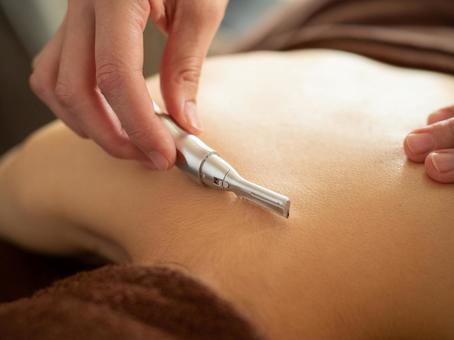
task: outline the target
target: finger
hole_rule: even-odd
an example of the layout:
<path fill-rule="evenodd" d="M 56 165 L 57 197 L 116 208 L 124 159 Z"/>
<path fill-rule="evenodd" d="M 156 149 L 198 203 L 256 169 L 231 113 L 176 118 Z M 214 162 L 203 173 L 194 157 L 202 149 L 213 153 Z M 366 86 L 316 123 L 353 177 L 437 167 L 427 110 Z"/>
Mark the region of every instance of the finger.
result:
<path fill-rule="evenodd" d="M 168 28 L 168 40 L 164 51 L 161 68 L 161 88 L 168 112 L 185 129 L 193 133 L 198 133 L 203 129 L 197 111 L 197 93 L 202 66 L 212 40 L 224 15 L 225 3 L 217 1 L 179 1 L 175 7 L 171 24 Z"/>
<path fill-rule="evenodd" d="M 30 86 L 32 90 L 53 112 L 60 119 L 77 134 L 81 137 L 86 138 L 87 136 L 78 122 L 61 107 L 55 96 L 54 91 L 57 78 L 59 61 L 65 32 L 66 22 L 66 17 L 59 29 L 54 36 L 34 60 L 33 63 L 33 70 L 29 80 Z"/>
<path fill-rule="evenodd" d="M 439 110 L 429 115 L 428 120 L 428 124 L 431 124 L 454 117 L 454 106 L 449 106 L 451 107 L 446 107 Z"/>
<path fill-rule="evenodd" d="M 440 183 L 454 183 L 454 149 L 447 149 L 443 150 L 439 150 L 435 152 L 430 153 L 427 157 L 425 161 L 425 165 L 426 171 L 429 177 Z"/>
<path fill-rule="evenodd" d="M 59 72 L 55 90 L 56 96 L 60 104 L 80 125 L 88 136 L 92 139 L 106 151 L 114 157 L 130 159 L 144 159 L 143 153 L 134 146 L 122 129 L 119 121 L 105 101 L 96 86 L 94 52 L 94 32 L 95 28 L 94 17 L 94 10 L 90 3 L 77 0 L 70 0 L 68 4 L 68 13 L 67 28 L 61 54 Z"/>
<path fill-rule="evenodd" d="M 418 162 L 423 162 L 427 155 L 432 151 L 442 149 L 454 147 L 454 118 L 449 118 L 449 119 L 441 121 L 420 129 L 415 130 L 407 136 L 404 143 L 405 151 L 409 159 Z"/>
<path fill-rule="evenodd" d="M 157 169 L 164 170 L 170 167 L 175 161 L 176 152 L 173 140 L 161 121 L 154 113 L 151 101 L 142 72 L 143 64 L 143 32 L 149 13 L 149 4 L 147 0 L 127 1 L 96 0 L 96 45 L 95 50 L 97 83 L 133 143 L 147 155 Z"/>

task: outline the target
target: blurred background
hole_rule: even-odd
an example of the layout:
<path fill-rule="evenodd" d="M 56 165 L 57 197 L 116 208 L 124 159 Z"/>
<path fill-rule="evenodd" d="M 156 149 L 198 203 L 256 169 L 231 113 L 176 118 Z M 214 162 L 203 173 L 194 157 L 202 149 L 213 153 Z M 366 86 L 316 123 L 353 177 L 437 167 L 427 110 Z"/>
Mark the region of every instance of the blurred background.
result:
<path fill-rule="evenodd" d="M 18 143 L 35 129 L 53 119 L 52 113 L 34 97 L 28 86 L 28 78 L 31 71 L 30 65 L 33 58 L 57 29 L 66 11 L 66 0 L 0 0 L 0 80 L 0 145 L 0 154 Z M 247 32 L 252 30 L 263 22 L 289 0 L 230 0 L 224 20 L 212 46 L 210 54 L 218 54 L 226 50 Z M 161 54 L 164 46 L 164 38 L 150 23 L 146 29 L 144 41 L 145 45 L 145 58 L 144 73 L 146 77 L 158 72 Z"/>

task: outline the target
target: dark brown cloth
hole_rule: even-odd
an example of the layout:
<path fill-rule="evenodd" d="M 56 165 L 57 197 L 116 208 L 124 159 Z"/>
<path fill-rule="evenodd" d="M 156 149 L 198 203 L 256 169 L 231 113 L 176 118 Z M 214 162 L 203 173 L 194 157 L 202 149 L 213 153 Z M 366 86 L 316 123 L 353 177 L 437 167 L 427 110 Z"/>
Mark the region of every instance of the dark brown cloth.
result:
<path fill-rule="evenodd" d="M 258 339 L 257 335 L 249 324 L 239 316 L 227 302 L 223 301 L 197 282 L 179 273 L 160 268 L 127 267 L 117 266 L 80 274 L 61 282 L 29 299 L 23 299 L 7 304 L 0 305 L 0 338 L 13 339 L 171 339 L 175 338 L 196 339 Z M 439 71 L 454 74 L 454 0 L 304 0 L 291 5 L 282 13 L 238 45 L 234 51 L 269 50 L 288 50 L 306 48 L 321 48 L 338 49 L 360 54 L 398 65 Z M 8 266 L 0 263 L 0 290 L 8 285 L 12 288 L 11 273 L 5 270 Z M 44 281 L 28 282 L 21 291 L 27 293 L 39 287 Z M 27 268 L 26 261 L 21 261 L 21 271 L 37 272 L 37 268 Z M 29 279 L 34 275 L 21 275 L 15 278 L 25 277 Z M 4 257 L 1 262 L 12 261 Z"/>
<path fill-rule="evenodd" d="M 257 50 L 289 50 L 307 48 L 320 48 L 337 49 L 360 54 L 386 62 L 406 67 L 419 68 L 454 74 L 454 1 L 450 0 L 300 0 L 283 9 L 282 13 L 268 22 L 256 32 L 247 37 L 234 48 L 235 52 Z"/>
<path fill-rule="evenodd" d="M 82 339 L 86 340 L 105 339 L 149 339 L 260 339 L 255 330 L 229 304 L 218 297 L 199 282 L 179 272 L 163 267 L 152 268 L 136 266 L 116 265 L 78 274 L 68 279 L 63 280 L 29 298 L 24 298 L 16 302 L 0 305 L 0 339 L 34 339 L 38 340 L 57 339 Z"/>

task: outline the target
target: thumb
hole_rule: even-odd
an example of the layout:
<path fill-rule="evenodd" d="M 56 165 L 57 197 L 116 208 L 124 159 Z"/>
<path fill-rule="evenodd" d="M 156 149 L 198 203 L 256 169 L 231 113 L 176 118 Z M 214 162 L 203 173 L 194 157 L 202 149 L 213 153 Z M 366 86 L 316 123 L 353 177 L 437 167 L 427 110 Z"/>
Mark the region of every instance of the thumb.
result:
<path fill-rule="evenodd" d="M 161 89 L 168 112 L 177 122 L 180 126 L 192 133 L 199 133 L 203 128 L 197 110 L 197 93 L 202 66 L 212 40 L 218 28 L 224 14 L 225 2 L 209 0 L 205 1 L 200 1 L 194 2 L 190 1 L 179 1 L 172 16 L 172 21 L 168 27 L 168 38 L 161 65 Z"/>

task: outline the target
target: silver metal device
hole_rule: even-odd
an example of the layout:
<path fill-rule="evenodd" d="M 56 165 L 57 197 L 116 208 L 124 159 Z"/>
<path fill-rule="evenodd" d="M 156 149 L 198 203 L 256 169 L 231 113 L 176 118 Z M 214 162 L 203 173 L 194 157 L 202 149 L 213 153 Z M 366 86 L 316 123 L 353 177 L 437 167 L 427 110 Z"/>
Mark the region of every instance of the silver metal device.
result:
<path fill-rule="evenodd" d="M 181 129 L 172 119 L 169 115 L 165 113 L 153 102 L 155 112 L 160 118 L 171 134 L 175 142 L 177 150 L 177 159 L 176 164 L 179 168 L 188 173 L 201 184 L 217 189 L 234 192 L 237 196 L 245 198 L 254 202 L 278 214 L 287 218 L 289 217 L 290 201 L 288 197 L 265 188 L 251 182 L 240 176 L 239 173 L 214 150 L 208 146 L 197 137 Z"/>

